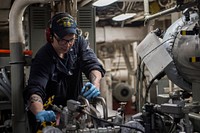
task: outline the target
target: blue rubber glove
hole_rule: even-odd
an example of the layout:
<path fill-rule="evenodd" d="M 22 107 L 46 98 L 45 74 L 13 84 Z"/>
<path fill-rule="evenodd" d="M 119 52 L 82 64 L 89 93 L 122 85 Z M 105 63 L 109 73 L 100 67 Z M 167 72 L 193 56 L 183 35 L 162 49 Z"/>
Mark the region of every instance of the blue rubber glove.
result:
<path fill-rule="evenodd" d="M 100 95 L 100 91 L 92 84 L 93 83 L 87 82 L 83 87 L 81 91 L 81 94 L 87 99 L 95 98 L 96 97 Z"/>
<path fill-rule="evenodd" d="M 55 121 L 56 120 L 56 116 L 54 112 L 52 111 L 46 111 L 45 110 L 38 112 L 36 115 L 36 120 L 39 122 L 44 122 L 44 121 L 48 122 Z"/>

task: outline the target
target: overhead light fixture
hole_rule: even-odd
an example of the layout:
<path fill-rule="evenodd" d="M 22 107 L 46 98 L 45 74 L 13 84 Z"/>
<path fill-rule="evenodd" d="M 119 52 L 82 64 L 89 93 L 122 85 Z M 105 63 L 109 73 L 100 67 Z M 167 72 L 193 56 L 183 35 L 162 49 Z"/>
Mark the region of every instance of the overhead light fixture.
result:
<path fill-rule="evenodd" d="M 109 5 L 119 0 L 98 0 L 92 4 L 94 6 L 101 7 Z"/>
<path fill-rule="evenodd" d="M 112 20 L 117 21 L 122 21 L 133 17 L 137 14 L 135 13 L 124 13 L 126 14 L 121 14 L 112 18 Z"/>

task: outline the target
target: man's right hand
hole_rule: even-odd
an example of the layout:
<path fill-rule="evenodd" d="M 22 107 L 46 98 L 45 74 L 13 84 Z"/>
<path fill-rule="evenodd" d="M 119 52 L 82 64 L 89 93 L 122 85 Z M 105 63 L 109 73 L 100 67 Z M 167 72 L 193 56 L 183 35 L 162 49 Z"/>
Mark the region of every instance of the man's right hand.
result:
<path fill-rule="evenodd" d="M 39 122 L 44 122 L 44 121 L 48 122 L 55 121 L 56 120 L 56 116 L 54 112 L 53 111 L 49 111 L 43 110 L 39 112 L 36 114 L 36 120 Z"/>
<path fill-rule="evenodd" d="M 82 95 L 87 99 L 95 98 L 96 97 L 100 95 L 100 93 L 99 89 L 95 88 L 97 87 L 92 84 L 93 83 L 87 82 L 83 87 L 81 91 Z"/>

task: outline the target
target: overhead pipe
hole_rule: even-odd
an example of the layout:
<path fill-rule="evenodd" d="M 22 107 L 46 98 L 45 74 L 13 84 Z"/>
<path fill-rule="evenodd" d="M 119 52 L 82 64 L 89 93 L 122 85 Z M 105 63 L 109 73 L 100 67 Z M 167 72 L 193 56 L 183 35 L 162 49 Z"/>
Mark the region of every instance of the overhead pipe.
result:
<path fill-rule="evenodd" d="M 24 106 L 23 97 L 22 93 L 24 88 L 24 64 L 23 45 L 25 44 L 25 40 L 23 32 L 22 18 L 25 10 L 27 6 L 31 4 L 38 3 L 47 3 L 53 0 L 15 0 L 11 8 L 9 15 L 9 30 L 10 52 L 11 50 L 10 56 L 11 76 L 12 99 L 12 123 L 13 133 L 27 133 L 27 129 L 25 111 Z"/>
<path fill-rule="evenodd" d="M 91 0 L 83 0 L 85 1 L 81 1 L 81 4 L 80 2 L 79 7 L 82 7 L 90 3 L 91 2 L 93 1 Z M 77 2 L 78 2 L 78 1 L 77 0 Z"/>
<path fill-rule="evenodd" d="M 148 0 L 144 0 L 144 15 L 147 16 L 149 15 L 149 1 Z"/>
<path fill-rule="evenodd" d="M 145 21 L 151 20 L 162 16 L 165 15 L 178 11 L 177 8 L 177 6 L 173 7 L 169 9 L 167 9 L 161 12 L 155 13 L 157 14 L 149 15 L 145 16 Z"/>
<path fill-rule="evenodd" d="M 177 12 L 185 10 L 186 8 L 193 7 L 197 5 L 198 0 L 194 1 L 196 2 L 191 2 L 184 4 L 180 5 L 176 5 L 176 6 L 165 10 L 154 14 L 153 15 L 149 15 L 149 6 L 148 2 L 147 4 L 148 0 L 144 0 L 144 6 L 145 12 L 144 17 L 145 21 L 151 20 L 162 16 L 165 15 L 170 14 L 174 12 Z"/>
<path fill-rule="evenodd" d="M 182 11 L 187 8 L 192 7 L 200 4 L 196 3 L 200 1 L 196 0 L 195 2 L 191 2 L 186 4 L 180 5 L 176 5 L 176 6 L 165 10 L 154 14 L 152 15 L 150 15 L 149 10 L 149 2 L 148 0 L 144 0 L 144 15 L 138 17 L 128 21 L 125 23 L 129 23 L 141 20 L 145 20 L 145 22 L 146 22 L 153 19 L 164 16 L 165 15 L 167 15 L 171 13 Z"/>
<path fill-rule="evenodd" d="M 152 15 L 150 15 L 149 10 L 149 4 L 148 0 L 144 0 L 144 18 L 145 22 L 149 20 L 151 20 L 159 17 L 165 15 L 175 12 L 177 10 L 177 6 L 171 8 L 163 11 L 161 12 L 156 13 Z"/>
<path fill-rule="evenodd" d="M 77 5 L 77 0 L 73 0 L 74 5 L 73 3 L 73 9 L 71 10 L 76 11 L 72 13 L 75 20 L 77 21 L 77 10 L 78 12 Z"/>
<path fill-rule="evenodd" d="M 113 80 L 117 80 L 124 81 L 128 80 L 128 70 L 125 69 L 123 70 L 124 69 L 120 70 L 112 71 L 111 74 Z"/>

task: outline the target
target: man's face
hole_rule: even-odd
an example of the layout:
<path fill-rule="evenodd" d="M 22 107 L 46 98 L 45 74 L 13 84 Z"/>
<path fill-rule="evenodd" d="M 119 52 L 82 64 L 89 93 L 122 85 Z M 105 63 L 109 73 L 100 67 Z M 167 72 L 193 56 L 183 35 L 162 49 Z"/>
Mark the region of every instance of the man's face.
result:
<path fill-rule="evenodd" d="M 54 48 L 58 54 L 62 54 L 67 53 L 72 46 L 73 46 L 76 39 L 76 35 L 74 34 L 68 34 L 61 39 L 55 34 L 54 35 L 54 40 L 53 44 Z"/>

